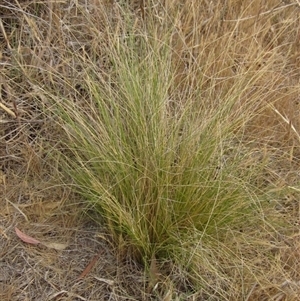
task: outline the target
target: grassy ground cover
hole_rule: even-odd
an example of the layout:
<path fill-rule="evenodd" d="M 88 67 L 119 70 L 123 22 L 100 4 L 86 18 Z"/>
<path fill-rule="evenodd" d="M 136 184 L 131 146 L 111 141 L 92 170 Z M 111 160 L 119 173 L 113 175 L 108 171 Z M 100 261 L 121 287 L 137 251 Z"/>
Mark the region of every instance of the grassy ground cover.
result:
<path fill-rule="evenodd" d="M 299 72 L 299 4 L 279 1 L 252 1 L 250 5 L 240 1 L 211 2 L 205 1 L 92 1 L 51 2 L 43 3 L 32 1 L 1 2 L 1 111 L 1 185 L 3 189 L 1 218 L 2 274 L 0 291 L 3 300 L 156 300 L 296 300 L 299 293 L 298 255 L 299 251 L 299 97 L 300 93 Z M 21 242 L 14 232 L 15 226 L 42 242 L 37 246 Z"/>

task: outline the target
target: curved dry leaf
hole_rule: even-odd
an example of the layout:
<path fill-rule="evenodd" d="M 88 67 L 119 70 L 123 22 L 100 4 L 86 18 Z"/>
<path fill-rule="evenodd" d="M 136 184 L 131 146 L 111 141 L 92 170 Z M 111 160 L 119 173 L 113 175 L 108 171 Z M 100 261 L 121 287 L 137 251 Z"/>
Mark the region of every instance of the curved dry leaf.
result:
<path fill-rule="evenodd" d="M 16 227 L 15 226 L 15 230 L 16 234 L 23 242 L 36 245 L 40 243 L 41 242 L 25 234 Z"/>
<path fill-rule="evenodd" d="M 41 243 L 45 246 L 49 248 L 50 248 L 60 251 L 58 250 L 62 250 L 66 249 L 67 245 L 68 246 L 67 244 L 59 243 Z"/>

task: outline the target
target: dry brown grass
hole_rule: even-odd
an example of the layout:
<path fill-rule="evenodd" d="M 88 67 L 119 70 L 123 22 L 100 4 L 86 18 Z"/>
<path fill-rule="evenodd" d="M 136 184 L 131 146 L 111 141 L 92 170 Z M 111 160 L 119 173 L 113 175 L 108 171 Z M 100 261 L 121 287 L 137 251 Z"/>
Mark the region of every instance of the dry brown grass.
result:
<path fill-rule="evenodd" d="M 164 280 L 154 293 L 147 291 L 147 280 L 143 269 L 128 257 L 122 256 L 113 248 L 106 230 L 95 225 L 82 213 L 84 206 L 81 199 L 62 183 L 58 159 L 49 155 L 53 149 L 61 147 L 59 141 L 65 137 L 48 113 L 50 104 L 39 92 L 38 86 L 57 89 L 59 93 L 81 104 L 85 92 L 82 79 L 90 60 L 99 67 L 99 74 L 109 78 L 110 65 L 109 56 L 106 52 L 107 35 L 110 31 L 122 35 L 121 3 L 128 3 L 135 24 L 139 29 L 146 25 L 149 15 L 155 15 L 162 28 L 157 33 L 158 38 L 165 26 L 174 27 L 178 38 L 174 38 L 174 58 L 179 65 L 177 85 L 185 86 L 188 81 L 192 87 L 196 77 L 206 70 L 202 82 L 203 96 L 217 101 L 239 89 L 237 76 L 247 73 L 250 81 L 254 73 L 262 74 L 260 82 L 254 86 L 249 85 L 241 102 L 245 102 L 254 95 L 258 95 L 271 105 L 261 113 L 245 128 L 245 142 L 251 141 L 251 152 L 259 154 L 270 162 L 264 181 L 273 187 L 274 199 L 269 198 L 274 205 L 270 213 L 278 215 L 283 222 L 278 227 L 277 235 L 253 232 L 255 238 L 265 237 L 266 245 L 248 246 L 246 241 L 234 241 L 241 255 L 253 260 L 253 268 L 261 271 L 265 278 L 251 284 L 243 275 L 236 275 L 236 287 L 232 286 L 225 300 L 275 300 L 299 300 L 300 290 L 299 258 L 300 250 L 299 179 L 300 157 L 300 6 L 298 1 L 256 0 L 248 4 L 244 1 L 207 1 L 203 0 L 179 1 L 172 0 L 158 1 L 155 6 L 151 1 L 104 1 L 99 0 L 57 1 L 0 1 L 0 121 L 0 300 L 221 300 L 217 297 L 204 295 L 201 291 L 192 292 L 178 269 L 178 278 Z M 46 243 L 62 243 L 67 245 L 64 250 L 29 245 L 20 241 L 13 230 L 16 226 L 26 233 Z M 97 253 L 101 257 L 87 276 L 82 279 L 78 278 Z M 262 256 L 263 252 L 273 256 L 269 261 Z M 81 58 L 80 62 L 75 60 L 76 56 Z M 228 267 L 228 273 L 233 273 Z"/>

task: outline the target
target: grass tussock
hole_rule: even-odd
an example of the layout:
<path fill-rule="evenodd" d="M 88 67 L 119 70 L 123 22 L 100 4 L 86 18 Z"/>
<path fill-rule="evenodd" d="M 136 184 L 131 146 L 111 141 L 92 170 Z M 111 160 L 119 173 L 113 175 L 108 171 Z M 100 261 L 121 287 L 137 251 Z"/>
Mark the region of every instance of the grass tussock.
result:
<path fill-rule="evenodd" d="M 109 3 L 101 0 L 73 4 L 67 7 L 60 3 L 36 4 L 24 9 L 18 24 L 11 21 L 10 26 L 23 26 L 25 30 L 19 32 L 19 42 L 10 38 L 14 31 L 10 32 L 1 24 L 7 49 L 13 53 L 13 66 L 3 78 L 15 77 L 15 86 L 26 90 L 27 96 L 39 103 L 39 109 L 61 127 L 61 141 L 53 147 L 61 168 L 74 189 L 82 196 L 88 212 L 100 223 L 105 224 L 119 253 L 143 264 L 146 270 L 145 292 L 155 294 L 164 300 L 175 298 L 197 298 L 203 300 L 267 300 L 272 295 L 277 301 L 295 297 L 295 286 L 290 290 L 283 288 L 285 273 L 272 240 L 277 241 L 286 225 L 273 201 L 290 189 L 296 194 L 298 182 L 286 177 L 284 183 L 273 165 L 283 161 L 298 167 L 299 123 L 296 99 L 299 95 L 298 68 L 299 26 L 294 4 L 255 1 L 249 5 L 237 2 L 173 1 L 142 1 L 136 6 L 123 1 Z"/>

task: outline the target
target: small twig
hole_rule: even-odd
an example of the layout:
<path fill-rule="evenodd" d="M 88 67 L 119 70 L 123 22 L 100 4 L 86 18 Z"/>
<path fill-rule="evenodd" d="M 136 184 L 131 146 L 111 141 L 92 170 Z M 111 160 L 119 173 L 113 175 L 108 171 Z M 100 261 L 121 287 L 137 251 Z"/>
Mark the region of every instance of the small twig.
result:
<path fill-rule="evenodd" d="M 17 118 L 17 115 L 14 113 L 16 112 L 14 112 L 6 106 L 0 102 L 0 108 L 1 108 L 10 115 L 14 117 L 15 118 Z"/>
<path fill-rule="evenodd" d="M 269 105 L 274 112 L 281 117 L 283 121 L 287 124 L 288 124 L 289 128 L 289 132 L 291 132 L 291 130 L 292 130 L 300 142 L 300 135 L 292 123 L 291 119 L 290 119 L 286 116 L 285 116 L 278 111 L 274 106 L 275 105 Z"/>
<path fill-rule="evenodd" d="M 17 105 L 15 100 L 13 100 L 12 103 L 13 103 L 14 111 L 16 118 L 18 121 L 19 123 L 20 121 L 20 119 L 18 110 Z"/>
<path fill-rule="evenodd" d="M 64 294 L 65 294 L 69 297 L 74 297 L 84 301 L 88 300 L 87 299 L 77 294 L 71 293 L 69 291 L 65 290 L 61 290 L 61 291 L 55 293 L 50 296 L 48 300 L 58 299 L 56 298 Z"/>
<path fill-rule="evenodd" d="M 15 120 L 0 120 L 0 124 L 3 123 L 1 124 L 6 123 L 15 123 L 17 122 L 21 124 L 39 123 L 43 123 L 46 121 L 44 120 L 19 120 L 21 121 Z"/>
<path fill-rule="evenodd" d="M 96 263 L 102 253 L 103 252 L 99 252 L 92 260 L 80 275 L 77 279 L 77 280 L 81 280 L 82 279 L 89 273 Z"/>
<path fill-rule="evenodd" d="M 10 46 L 9 40 L 6 33 L 3 23 L 0 17 L 0 28 L 5 40 L 7 44 L 8 49 L 11 51 L 12 49 L 11 44 Z"/>
<path fill-rule="evenodd" d="M 10 204 L 24 217 L 27 222 L 29 222 L 29 220 L 25 213 L 15 204 L 8 199 L 6 198 L 4 199 Z"/>
<path fill-rule="evenodd" d="M 112 280 L 98 277 L 94 276 L 95 279 L 101 282 L 103 282 L 109 285 L 110 286 L 114 285 L 115 282 Z"/>

